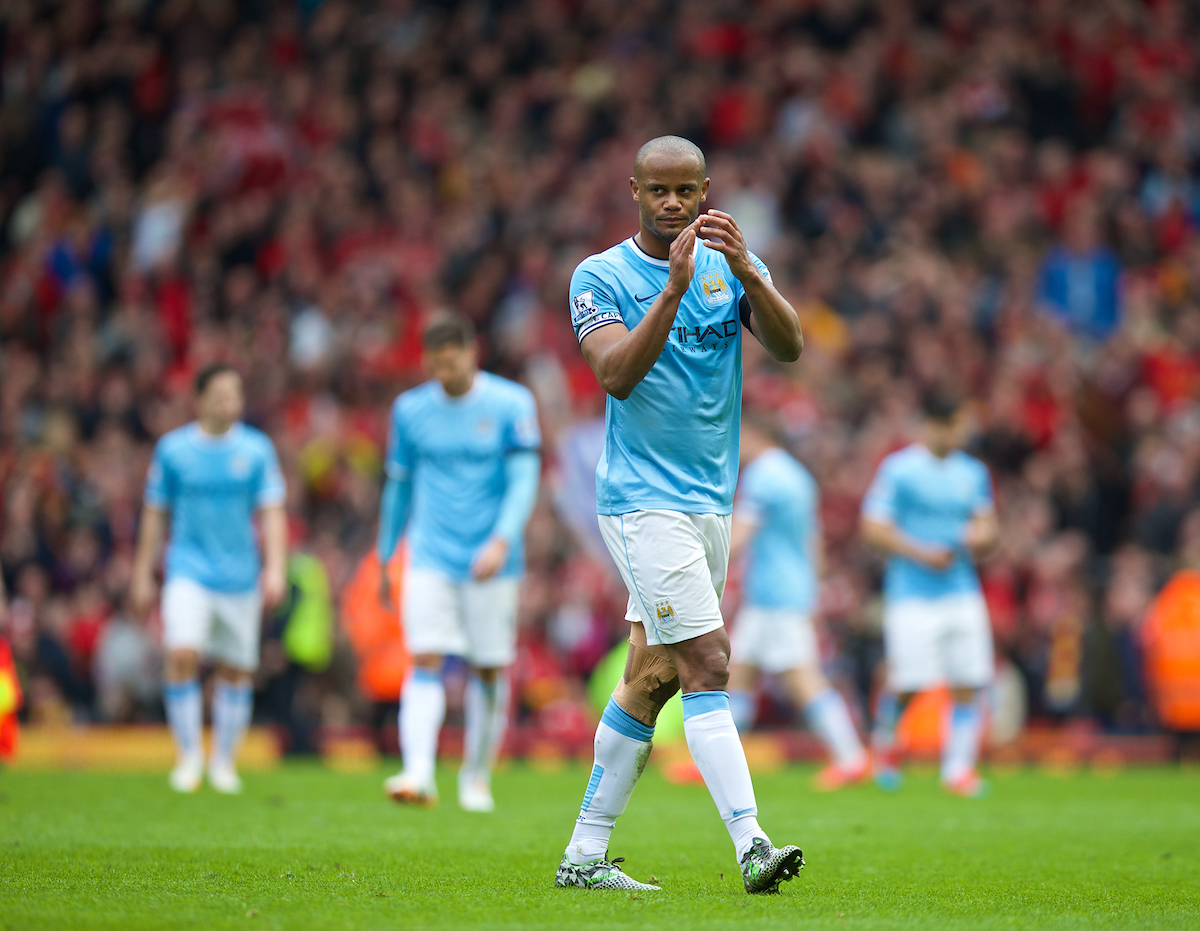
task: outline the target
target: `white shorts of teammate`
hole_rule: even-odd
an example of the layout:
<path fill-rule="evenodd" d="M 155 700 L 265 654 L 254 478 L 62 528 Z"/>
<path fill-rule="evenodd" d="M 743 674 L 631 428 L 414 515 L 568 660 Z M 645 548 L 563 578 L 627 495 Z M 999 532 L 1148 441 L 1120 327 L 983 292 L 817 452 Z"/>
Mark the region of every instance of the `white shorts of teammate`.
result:
<path fill-rule="evenodd" d="M 228 593 L 211 590 L 190 579 L 174 578 L 166 581 L 163 589 L 161 605 L 164 633 L 164 647 L 168 650 L 193 650 L 238 670 L 253 671 L 258 667 L 262 606 L 262 596 L 259 590 L 237 593 Z"/>
<path fill-rule="evenodd" d="M 731 637 L 731 664 L 751 665 L 769 674 L 777 674 L 794 669 L 816 667 L 819 661 L 818 643 L 811 617 L 791 609 L 769 608 L 746 606 L 739 611 Z"/>
<path fill-rule="evenodd" d="M 510 665 L 516 657 L 516 623 L 519 587 L 519 580 L 508 577 L 481 580 L 457 581 L 434 569 L 410 567 L 405 574 L 403 598 L 403 618 L 406 646 L 411 654 L 453 655 L 462 657 L 477 668 L 496 668 Z"/>
<path fill-rule="evenodd" d="M 991 682 L 994 669 L 992 637 L 986 605 L 981 594 L 969 592 L 932 599 L 910 598 L 885 603 L 883 628 L 889 684 L 897 693 L 916 692 L 942 682 L 961 688 L 982 688 Z"/>
<path fill-rule="evenodd" d="M 621 515 L 599 515 L 601 534 L 630 594 L 626 619 L 643 624 L 648 645 L 671 644 L 693 639 L 723 626 L 720 601 L 726 581 L 730 544 L 731 515 L 691 514 L 666 510 L 644 510 Z"/>

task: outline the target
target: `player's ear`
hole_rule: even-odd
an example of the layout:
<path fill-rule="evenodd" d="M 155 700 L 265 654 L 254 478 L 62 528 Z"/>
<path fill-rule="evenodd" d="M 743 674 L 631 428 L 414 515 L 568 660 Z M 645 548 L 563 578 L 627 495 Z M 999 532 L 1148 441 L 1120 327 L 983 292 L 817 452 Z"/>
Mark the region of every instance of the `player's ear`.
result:
<path fill-rule="evenodd" d="M 631 176 L 629 179 L 630 186 L 634 200 L 638 201 L 639 189 L 636 177 Z"/>
<path fill-rule="evenodd" d="M 710 183 L 710 178 L 705 178 L 702 184 L 700 192 L 700 199 L 703 203 L 706 199 Z"/>

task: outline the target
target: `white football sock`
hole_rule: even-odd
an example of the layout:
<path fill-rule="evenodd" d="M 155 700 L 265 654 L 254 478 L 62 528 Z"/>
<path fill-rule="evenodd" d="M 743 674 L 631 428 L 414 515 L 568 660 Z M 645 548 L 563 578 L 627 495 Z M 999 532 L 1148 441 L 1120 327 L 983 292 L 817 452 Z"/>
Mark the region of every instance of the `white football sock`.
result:
<path fill-rule="evenodd" d="M 403 686 L 399 716 L 400 741 L 404 772 L 421 786 L 433 782 L 439 734 L 445 714 L 445 690 L 439 671 L 417 667 L 410 672 Z"/>
<path fill-rule="evenodd" d="M 491 683 L 486 683 L 476 674 L 472 674 L 468 680 L 464 702 L 464 714 L 465 722 L 463 772 L 467 777 L 481 777 L 488 780 L 503 743 L 507 722 L 509 688 L 507 677 L 501 674 Z"/>
<path fill-rule="evenodd" d="M 753 726 L 756 715 L 756 703 L 754 694 L 747 691 L 730 691 L 729 696 L 729 704 L 732 717 L 739 732 L 749 731 Z"/>
<path fill-rule="evenodd" d="M 684 725 L 687 744 L 693 759 L 700 771 L 733 841 L 738 859 L 750 848 L 753 838 L 758 837 L 771 842 L 757 822 L 757 807 L 752 783 L 744 752 L 730 710 L 728 693 L 722 691 L 706 691 L 683 694 Z"/>
<path fill-rule="evenodd" d="M 951 710 L 948 731 L 942 755 L 941 778 L 943 782 L 952 782 L 964 776 L 974 768 L 978 755 L 982 730 L 982 698 L 977 695 L 972 701 L 964 703 L 954 703 Z"/>
<path fill-rule="evenodd" d="M 203 755 L 202 739 L 203 711 L 200 684 L 195 678 L 182 682 L 165 684 L 163 690 L 165 710 L 180 761 L 187 760 L 199 760 Z"/>
<path fill-rule="evenodd" d="M 580 865 L 605 856 L 615 821 L 624 811 L 649 757 L 652 746 L 653 729 L 634 718 L 610 698 L 595 734 L 594 765 L 566 854 L 571 864 Z"/>
<path fill-rule="evenodd" d="M 212 717 L 213 721 L 213 744 L 211 757 L 214 765 L 226 764 L 232 766 L 251 718 L 253 702 L 253 693 L 250 684 L 234 684 L 218 678 L 214 688 Z"/>
<path fill-rule="evenodd" d="M 860 768 L 865 763 L 865 752 L 843 697 L 835 688 L 829 687 L 813 699 L 805 709 L 810 726 L 823 740 L 837 766 L 847 770 Z"/>

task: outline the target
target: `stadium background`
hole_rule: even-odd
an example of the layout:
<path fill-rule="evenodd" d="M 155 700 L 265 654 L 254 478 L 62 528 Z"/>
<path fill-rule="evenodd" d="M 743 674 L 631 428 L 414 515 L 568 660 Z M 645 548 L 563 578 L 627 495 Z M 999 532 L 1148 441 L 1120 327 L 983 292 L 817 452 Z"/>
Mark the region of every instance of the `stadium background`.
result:
<path fill-rule="evenodd" d="M 530 527 L 515 691 L 522 728 L 563 744 L 591 741 L 584 679 L 622 634 L 623 592 L 596 544 L 589 492 L 603 396 L 574 343 L 566 308 L 566 283 L 577 261 L 636 230 L 626 179 L 636 146 L 662 131 L 688 135 L 708 152 L 714 205 L 733 213 L 802 316 L 808 343 L 801 364 L 781 368 L 747 344 L 746 400 L 778 410 L 794 450 L 817 475 L 831 567 L 822 598 L 826 661 L 863 716 L 878 660 L 878 564 L 855 535 L 858 504 L 878 459 L 912 437 L 920 391 L 945 381 L 970 397 L 980 426 L 976 450 L 992 468 L 1004 532 L 983 573 L 999 652 L 1025 689 L 1031 721 L 1135 734 L 1161 731 L 1145 678 L 1143 622 L 1156 592 L 1178 568 L 1200 568 L 1200 277 L 1196 9 L 1178 2 L 617 2 L 607 0 L 483 2 L 11 2 L 3 11 L 0 131 L 0 557 L 11 602 L 5 620 L 31 723 L 159 720 L 157 631 L 128 620 L 124 602 L 144 476 L 154 438 L 190 418 L 192 373 L 212 359 L 232 360 L 247 375 L 248 419 L 274 437 L 287 474 L 294 546 L 320 561 L 338 617 L 332 660 L 285 639 L 288 618 L 269 627 L 256 721 L 288 723 L 294 749 L 346 726 L 387 723 L 388 707 L 363 694 L 343 596 L 374 535 L 387 402 L 419 379 L 419 322 L 437 307 L 456 307 L 478 323 L 487 367 L 527 382 L 538 397 L 546 440 L 544 491 Z M 790 711 L 767 700 L 761 723 L 788 724 Z"/>

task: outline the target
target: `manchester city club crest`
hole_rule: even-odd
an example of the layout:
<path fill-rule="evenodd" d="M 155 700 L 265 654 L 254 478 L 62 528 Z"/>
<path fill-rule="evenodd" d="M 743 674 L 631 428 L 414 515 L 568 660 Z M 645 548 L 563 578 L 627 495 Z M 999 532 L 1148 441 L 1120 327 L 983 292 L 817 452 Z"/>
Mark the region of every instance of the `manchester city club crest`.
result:
<path fill-rule="evenodd" d="M 700 277 L 700 282 L 705 301 L 710 306 L 716 307 L 729 302 L 732 298 L 732 293 L 720 271 L 710 271 Z"/>

